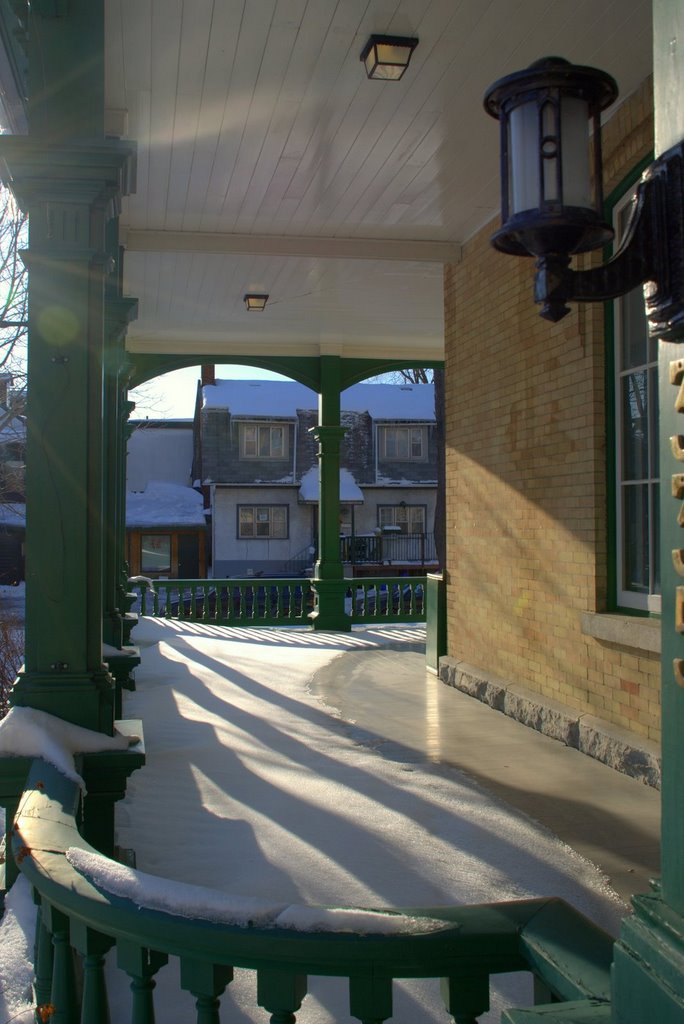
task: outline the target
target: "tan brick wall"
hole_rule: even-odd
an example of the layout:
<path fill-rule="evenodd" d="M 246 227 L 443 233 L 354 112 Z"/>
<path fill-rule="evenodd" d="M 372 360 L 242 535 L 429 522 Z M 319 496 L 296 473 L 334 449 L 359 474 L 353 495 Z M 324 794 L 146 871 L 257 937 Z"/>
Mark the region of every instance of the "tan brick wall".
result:
<path fill-rule="evenodd" d="M 532 298 L 533 261 L 500 255 L 488 245 L 494 223 L 465 245 L 462 262 L 445 268 L 448 643 L 450 656 L 654 739 L 659 739 L 659 658 L 582 635 L 580 621 L 584 611 L 606 611 L 607 597 L 605 423 L 605 347 L 602 305 L 577 306 L 556 326 L 541 319 Z M 609 194 L 652 147 L 651 91 L 649 81 L 619 108 L 604 132 L 605 194 Z"/>

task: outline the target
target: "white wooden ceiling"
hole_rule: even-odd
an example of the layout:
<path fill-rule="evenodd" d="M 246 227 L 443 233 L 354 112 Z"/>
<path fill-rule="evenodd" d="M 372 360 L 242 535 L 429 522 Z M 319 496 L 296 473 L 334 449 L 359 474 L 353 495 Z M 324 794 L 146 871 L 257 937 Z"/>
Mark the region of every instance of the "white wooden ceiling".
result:
<path fill-rule="evenodd" d="M 130 328 L 128 346 L 133 351 L 234 355 L 248 350 L 255 353 L 442 358 L 442 268 L 445 260 L 458 260 L 461 246 L 498 211 L 498 128 L 482 109 L 482 94 L 493 80 L 550 53 L 603 68 L 614 75 L 625 97 L 651 72 L 651 0 L 107 0 L 106 51 L 108 121 L 138 143 L 138 191 L 124 203 L 125 292 L 140 299 L 139 319 Z M 404 78 L 399 83 L 368 81 L 358 55 L 372 32 L 417 36 L 420 41 Z M 270 294 L 266 312 L 248 314 L 241 297 L 251 290 Z"/>

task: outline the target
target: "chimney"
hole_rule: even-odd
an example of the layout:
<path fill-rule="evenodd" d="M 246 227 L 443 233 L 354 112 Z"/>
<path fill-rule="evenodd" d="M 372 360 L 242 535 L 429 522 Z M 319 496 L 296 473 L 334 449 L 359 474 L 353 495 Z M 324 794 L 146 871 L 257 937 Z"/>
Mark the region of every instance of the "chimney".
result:
<path fill-rule="evenodd" d="M 215 364 L 202 364 L 201 369 L 201 382 L 202 386 L 207 385 L 215 385 L 216 381 L 215 372 Z"/>

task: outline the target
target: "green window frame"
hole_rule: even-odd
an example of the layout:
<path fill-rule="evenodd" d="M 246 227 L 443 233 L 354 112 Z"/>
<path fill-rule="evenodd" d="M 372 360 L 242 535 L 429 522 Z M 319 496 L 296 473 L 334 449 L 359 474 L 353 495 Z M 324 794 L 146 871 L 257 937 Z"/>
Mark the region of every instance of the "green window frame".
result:
<path fill-rule="evenodd" d="M 606 375 L 609 389 L 608 406 L 613 409 L 612 435 L 609 439 L 609 463 L 612 497 L 612 523 L 610 544 L 613 573 L 613 602 L 616 608 L 636 613 L 660 613 L 659 494 L 658 392 L 656 347 L 648 337 L 642 289 L 638 289 L 607 305 L 608 365 L 613 373 Z M 623 187 L 614 193 L 609 208 L 616 235 L 616 249 L 627 228 L 635 185 L 641 170 L 640 166 Z"/>

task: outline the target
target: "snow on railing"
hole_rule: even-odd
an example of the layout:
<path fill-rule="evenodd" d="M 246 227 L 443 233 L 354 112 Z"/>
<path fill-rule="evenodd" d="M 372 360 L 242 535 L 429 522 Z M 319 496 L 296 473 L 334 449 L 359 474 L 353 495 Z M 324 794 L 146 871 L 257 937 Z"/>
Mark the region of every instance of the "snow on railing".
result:
<path fill-rule="evenodd" d="M 257 972 L 257 1003 L 271 1015 L 271 1024 L 293 1024 L 307 990 L 307 976 L 338 976 L 348 979 L 350 1014 L 363 1022 L 377 1024 L 392 1015 L 392 980 L 406 977 L 439 979 L 446 1008 L 458 1024 L 474 1024 L 489 1007 L 489 976 L 505 972 L 531 972 L 536 978 L 535 994 L 546 1006 L 541 1015 L 563 1010 L 559 1003 L 575 1001 L 579 1020 L 599 1006 L 608 1009 L 612 939 L 563 901 L 545 898 L 475 906 L 399 909 L 300 907 L 228 894 L 143 874 L 102 857 L 80 837 L 77 828 L 81 797 L 79 783 L 42 759 L 34 759 L 13 830 L 13 850 L 20 869 L 33 887 L 39 906 L 35 972 L 35 998 L 38 1017 L 97 1024 L 109 1019 L 103 955 L 115 946 L 117 966 L 130 977 L 135 1024 L 154 1024 L 154 976 L 173 956 L 180 960 L 180 986 L 195 995 L 198 1024 L 217 1024 L 220 999 L 237 965 Z M 80 962 L 81 986 L 76 986 L 75 963 Z"/>

